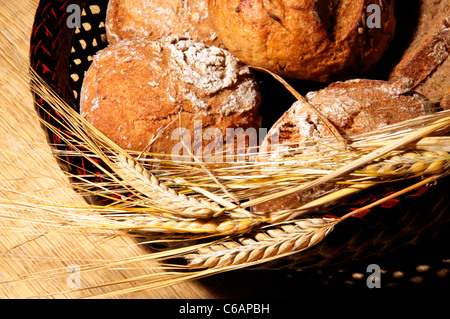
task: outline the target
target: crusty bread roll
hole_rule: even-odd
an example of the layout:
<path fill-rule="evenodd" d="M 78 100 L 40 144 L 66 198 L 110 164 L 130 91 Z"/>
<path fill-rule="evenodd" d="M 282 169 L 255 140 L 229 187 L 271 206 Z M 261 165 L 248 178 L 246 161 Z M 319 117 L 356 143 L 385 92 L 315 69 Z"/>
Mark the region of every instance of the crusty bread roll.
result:
<path fill-rule="evenodd" d="M 342 82 L 336 82 L 325 88 L 316 92 L 311 92 L 306 95 L 307 100 L 328 119 L 343 136 L 347 136 L 365 133 L 390 124 L 414 118 L 434 112 L 432 104 L 423 96 L 415 93 L 403 94 L 401 89 L 394 83 L 383 81 L 359 79 Z M 261 146 L 261 161 L 271 161 L 292 154 L 293 149 L 300 154 L 314 153 L 323 149 L 323 138 L 332 137 L 331 133 L 321 120 L 311 111 L 305 103 L 298 101 L 279 119 L 269 131 Z M 333 184 L 325 184 L 306 192 L 296 193 L 255 206 L 255 210 L 269 212 L 297 208 L 327 192 L 339 188 Z"/>
<path fill-rule="evenodd" d="M 418 14 L 417 25 L 414 30 L 411 41 L 402 55 L 399 61 L 389 74 L 389 80 L 394 81 L 402 85 L 406 91 L 411 89 L 424 95 L 432 101 L 439 102 L 444 96 L 445 91 L 450 87 L 450 6 L 448 0 L 422 0 L 418 5 Z"/>
<path fill-rule="evenodd" d="M 108 42 L 111 44 L 126 39 L 130 39 L 136 37 L 152 37 L 156 39 L 167 36 L 183 36 L 208 45 L 214 45 L 218 46 L 222 44 L 218 39 L 210 24 L 207 7 L 207 0 L 110 0 L 108 4 L 106 20 L 105 24 L 106 28 Z"/>
<path fill-rule="evenodd" d="M 275 1 L 257 0 L 209 0 L 209 14 L 211 22 L 219 37 L 226 47 L 241 60 L 248 65 L 267 69 L 281 76 L 316 81 L 328 81 L 346 78 L 368 70 L 381 58 L 394 34 L 395 22 L 393 1 L 359 0 L 327 1 L 305 0 L 279 0 Z M 377 6 L 380 14 L 375 18 L 372 14 L 378 15 L 378 9 L 367 8 L 371 3 Z"/>
<path fill-rule="evenodd" d="M 212 143 L 213 137 L 200 139 L 207 128 L 218 129 L 208 131 L 217 133 L 217 139 L 227 137 L 227 130 L 252 128 L 259 129 L 261 121 L 258 109 L 260 102 L 260 94 L 250 69 L 242 64 L 226 50 L 192 41 L 173 38 L 155 42 L 145 38 L 137 38 L 132 40 L 123 40 L 107 47 L 96 55 L 84 79 L 80 97 L 81 115 L 113 141 L 125 149 L 141 151 L 150 146 L 148 150 L 153 152 L 171 154 L 175 146 L 180 146 L 180 137 L 189 138 L 184 140 L 193 153 Z M 194 124 L 197 123 L 196 130 L 203 130 L 194 134 Z M 215 147 L 213 154 L 222 151 Z M 188 154 L 177 149 L 177 154 Z"/>

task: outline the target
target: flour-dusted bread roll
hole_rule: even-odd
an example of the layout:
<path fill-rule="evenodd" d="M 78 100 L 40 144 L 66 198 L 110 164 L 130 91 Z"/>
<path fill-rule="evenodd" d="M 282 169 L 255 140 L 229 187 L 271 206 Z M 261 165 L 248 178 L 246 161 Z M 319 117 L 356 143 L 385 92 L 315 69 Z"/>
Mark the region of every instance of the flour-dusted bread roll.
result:
<path fill-rule="evenodd" d="M 257 131 L 261 124 L 259 112 L 260 96 L 257 85 L 249 68 L 242 64 L 226 50 L 192 41 L 173 38 L 158 42 L 143 38 L 130 40 L 125 40 L 109 46 L 96 55 L 84 79 L 80 103 L 82 116 L 113 141 L 123 148 L 140 151 L 149 146 L 148 151 L 169 154 L 188 154 L 180 149 L 180 138 L 182 137 L 187 147 L 191 147 L 192 153 L 198 153 L 204 147 L 209 147 L 207 151 L 213 155 L 221 151 L 213 142 L 224 143 L 229 132 L 239 134 L 238 128 L 245 130 L 253 128 Z"/>
<path fill-rule="evenodd" d="M 155 39 L 167 36 L 183 36 L 206 44 L 219 46 L 221 43 L 218 39 L 210 24 L 207 6 L 207 0 L 110 0 L 107 9 L 106 23 L 105 24 L 109 43 L 114 43 L 126 39 L 130 39 L 136 37 L 152 37 Z"/>
<path fill-rule="evenodd" d="M 365 133 L 387 125 L 433 113 L 434 109 L 432 104 L 423 96 L 415 93 L 403 94 L 401 89 L 394 83 L 383 81 L 359 79 L 342 82 L 336 82 L 321 90 L 306 94 L 307 100 L 328 119 L 343 136 L 348 136 Z M 292 106 L 271 128 L 262 144 L 260 160 L 269 162 L 289 154 L 294 150 L 299 153 L 312 153 L 322 150 L 324 138 L 329 138 L 333 136 L 321 120 L 302 102 L 295 102 Z M 333 184 L 325 184 L 308 191 L 293 194 L 258 205 L 255 210 L 272 212 L 281 210 L 297 208 L 329 191 L 339 189 Z"/>
<path fill-rule="evenodd" d="M 394 35 L 395 22 L 393 1 L 361 0 L 328 1 L 306 0 L 278 0 L 274 1 L 260 0 L 209 0 L 209 15 L 213 26 L 224 45 L 246 64 L 267 69 L 282 76 L 317 81 L 326 81 L 346 78 L 358 73 L 369 70 L 383 55 Z"/>

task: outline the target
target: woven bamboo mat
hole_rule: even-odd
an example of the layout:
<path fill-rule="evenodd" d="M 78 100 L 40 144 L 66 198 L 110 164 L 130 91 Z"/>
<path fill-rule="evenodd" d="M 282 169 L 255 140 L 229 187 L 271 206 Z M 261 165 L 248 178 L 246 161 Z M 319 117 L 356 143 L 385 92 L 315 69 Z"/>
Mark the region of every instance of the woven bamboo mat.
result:
<path fill-rule="evenodd" d="M 68 204 L 76 206 L 85 205 L 83 200 L 73 191 L 53 158 L 33 108 L 33 102 L 29 87 L 24 79 L 27 66 L 19 61 L 28 61 L 30 33 L 38 0 L 24 0 L 19 2 L 11 0 L 1 0 L 0 5 L 0 192 L 1 197 L 25 203 L 39 202 L 46 198 L 56 198 Z M 0 290 L 0 298 L 24 298 L 49 295 L 68 290 L 68 281 L 72 265 L 88 260 L 97 260 L 110 261 L 137 256 L 143 253 L 133 240 L 125 235 L 107 239 L 104 235 L 81 233 L 62 234 L 54 231 L 58 224 L 57 216 L 50 213 L 34 212 L 25 208 L 20 212 L 5 211 L 6 207 L 0 207 L 0 212 L 4 215 L 22 214 L 31 220 L 41 220 L 43 225 L 51 221 L 51 225 L 39 227 L 34 233 L 22 219 L 0 218 L 0 256 L 0 281 L 5 282 Z M 216 295 L 198 283 L 190 283 L 150 292 L 146 291 L 127 295 L 128 298 L 210 298 Z M 81 275 L 80 281 L 82 285 L 92 286 L 147 274 L 149 265 L 145 262 L 140 269 L 126 270 L 100 270 Z M 25 276 L 40 272 L 51 272 L 56 269 L 68 269 L 67 274 L 47 280 L 19 280 Z M 82 298 L 92 294 L 105 293 L 119 288 L 105 287 L 97 290 L 56 295 L 60 298 Z M 17 63 L 11 64 L 5 59 L 8 55 L 17 58 Z"/>

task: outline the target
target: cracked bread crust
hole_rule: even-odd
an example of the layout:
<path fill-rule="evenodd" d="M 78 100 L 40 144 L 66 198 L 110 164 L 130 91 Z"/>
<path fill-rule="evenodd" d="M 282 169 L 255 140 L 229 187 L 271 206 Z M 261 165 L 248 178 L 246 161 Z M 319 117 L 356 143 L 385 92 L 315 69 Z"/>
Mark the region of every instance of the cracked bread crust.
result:
<path fill-rule="evenodd" d="M 412 89 L 426 96 L 431 100 L 437 103 L 443 99 L 441 107 L 447 108 L 444 94 L 446 90 L 450 89 L 450 8 L 448 0 L 421 0 L 418 8 L 418 21 L 411 41 L 397 64 L 391 71 L 389 75 L 389 80 L 394 81 L 402 85 L 405 91 Z"/>
<path fill-rule="evenodd" d="M 170 154 L 172 149 L 180 140 L 172 140 L 172 133 L 176 136 L 180 126 L 188 130 L 192 144 L 194 139 L 194 121 L 201 121 L 202 129 L 211 128 L 218 128 L 225 137 L 226 128 L 259 128 L 261 124 L 259 112 L 260 96 L 257 85 L 249 68 L 243 65 L 227 51 L 188 40 L 169 38 L 164 41 L 137 39 L 125 40 L 109 46 L 96 55 L 84 79 L 80 101 L 81 115 L 113 141 L 125 149 L 143 151 L 150 143 L 152 152 Z M 211 141 L 203 141 L 203 146 Z"/>
<path fill-rule="evenodd" d="M 217 37 L 210 23 L 207 7 L 207 0 L 110 0 L 108 4 L 106 20 L 105 24 L 107 37 L 110 44 L 116 43 L 121 40 L 130 39 L 137 37 L 151 37 L 155 40 L 167 36 L 183 36 L 208 45 L 220 46 L 221 42 Z"/>
<path fill-rule="evenodd" d="M 343 82 L 336 82 L 325 88 L 316 92 L 311 92 L 306 95 L 307 100 L 323 114 L 335 127 L 344 136 L 366 133 L 378 128 L 435 112 L 433 105 L 422 95 L 415 93 L 403 94 L 400 86 L 392 82 L 362 79 L 356 79 Z M 311 111 L 306 104 L 298 101 L 279 119 L 269 131 L 261 147 L 260 161 L 271 161 L 295 152 L 305 154 L 314 153 L 324 148 L 320 145 L 324 138 L 331 138 L 332 134 L 316 115 Z M 270 212 L 297 208 L 329 191 L 339 189 L 334 185 L 325 184 L 306 192 L 296 193 L 258 205 L 254 210 Z M 278 144 L 273 144 L 273 136 L 278 136 Z"/>
<path fill-rule="evenodd" d="M 369 69 L 381 58 L 393 37 L 395 27 L 394 6 L 393 1 L 355 0 L 331 0 L 327 1 L 307 0 L 279 0 L 275 1 L 257 0 L 209 0 L 209 13 L 211 22 L 218 36 L 227 48 L 247 65 L 265 68 L 281 76 L 322 82 L 346 79 Z M 366 8 L 371 4 L 375 4 L 381 9 L 380 28 L 367 25 L 367 21 L 372 22 L 371 11 Z"/>

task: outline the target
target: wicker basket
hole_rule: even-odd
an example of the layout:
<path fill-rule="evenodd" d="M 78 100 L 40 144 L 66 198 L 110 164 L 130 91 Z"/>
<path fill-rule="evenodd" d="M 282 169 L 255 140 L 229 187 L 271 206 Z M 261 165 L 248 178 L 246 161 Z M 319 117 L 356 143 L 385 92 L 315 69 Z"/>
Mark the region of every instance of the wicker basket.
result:
<path fill-rule="evenodd" d="M 450 178 L 445 178 L 432 185 L 425 186 L 399 198 L 392 200 L 365 213 L 349 219 L 335 230 L 320 244 L 300 254 L 291 256 L 272 265 L 265 265 L 265 267 L 311 267 L 341 263 L 351 259 L 359 259 L 376 254 L 380 254 L 426 238 L 448 229 L 450 197 L 448 193 L 450 182 Z M 107 2 L 98 0 L 85 1 L 81 0 L 41 0 L 37 11 L 31 41 L 30 63 L 32 68 L 49 84 L 51 88 L 76 110 L 78 110 L 79 98 L 84 72 L 88 69 L 93 55 L 107 45 L 104 24 Z M 358 195 L 357 204 L 350 207 L 339 205 L 330 208 L 327 214 L 337 216 L 376 200 L 390 191 L 394 191 L 403 186 L 399 183 L 390 185 L 391 189 L 375 188 Z M 87 171 L 95 171 L 95 167 L 78 156 L 68 157 L 60 162 L 62 170 L 76 174 L 83 174 Z M 42 119 L 62 128 L 54 118 L 62 120 L 41 96 L 35 96 L 35 100 L 40 107 L 37 110 Z M 81 28 L 69 28 L 66 22 L 68 17 L 67 7 L 75 3 L 83 8 Z M 63 145 L 57 135 L 47 130 L 49 143 L 63 149 L 69 149 L 68 145 Z M 276 118 L 281 114 L 264 114 L 267 123 Z M 262 88 L 267 87 L 281 88 L 282 86 L 262 84 Z M 317 84 L 311 84 L 308 88 L 316 88 Z M 267 77 L 262 76 L 263 81 L 270 81 Z M 269 96 L 266 103 L 271 101 Z"/>

